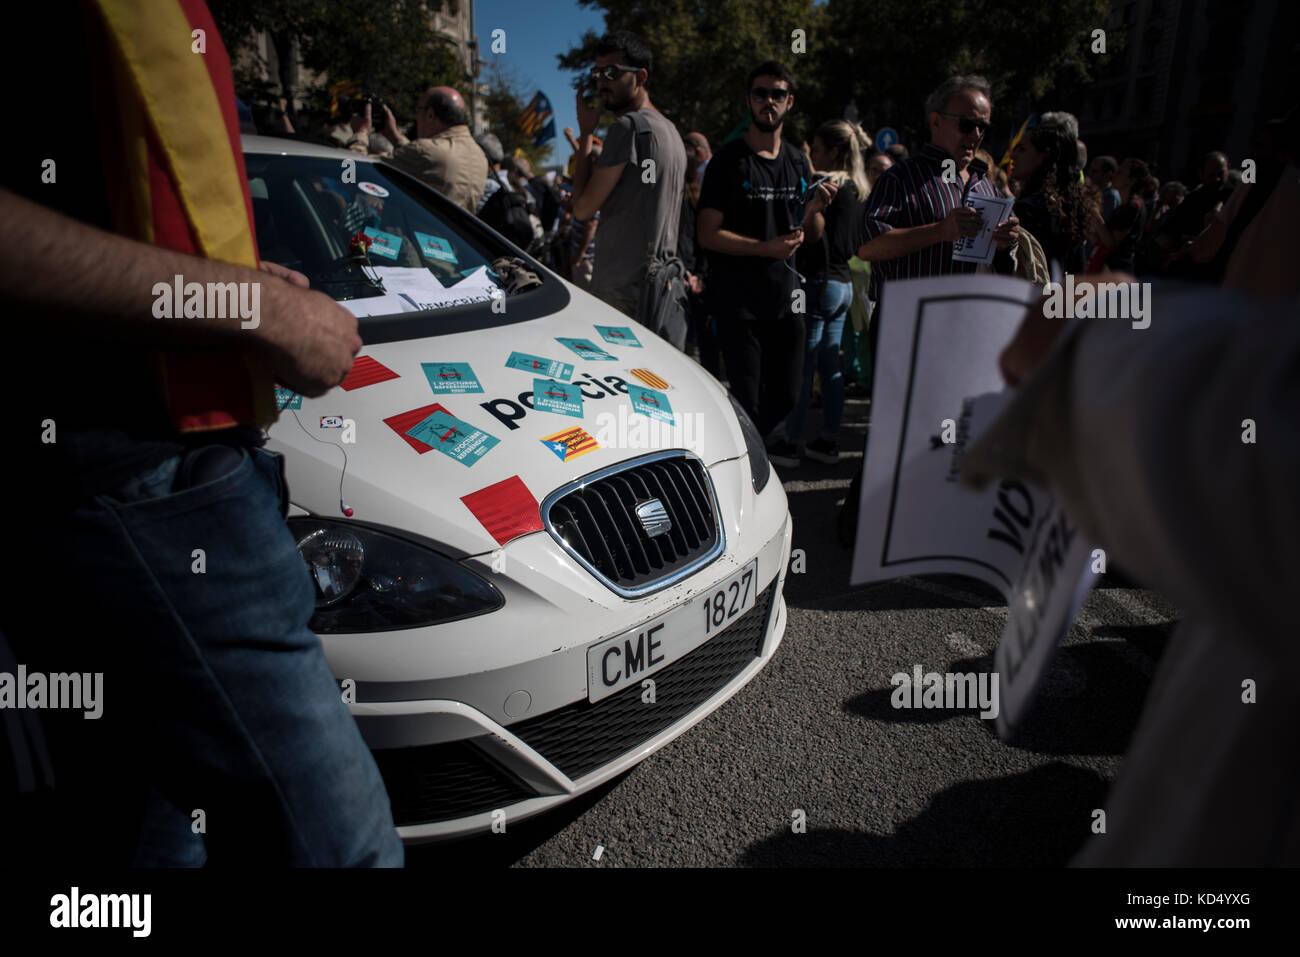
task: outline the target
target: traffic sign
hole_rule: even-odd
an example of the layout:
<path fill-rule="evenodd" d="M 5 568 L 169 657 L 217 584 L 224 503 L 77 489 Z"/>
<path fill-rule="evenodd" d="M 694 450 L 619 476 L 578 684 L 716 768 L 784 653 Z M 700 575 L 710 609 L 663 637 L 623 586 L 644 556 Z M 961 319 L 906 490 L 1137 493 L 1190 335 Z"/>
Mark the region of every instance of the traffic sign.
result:
<path fill-rule="evenodd" d="M 875 145 L 876 149 L 882 152 L 889 147 L 898 143 L 901 139 L 895 129 L 888 127 L 882 127 L 876 132 L 875 139 Z"/>

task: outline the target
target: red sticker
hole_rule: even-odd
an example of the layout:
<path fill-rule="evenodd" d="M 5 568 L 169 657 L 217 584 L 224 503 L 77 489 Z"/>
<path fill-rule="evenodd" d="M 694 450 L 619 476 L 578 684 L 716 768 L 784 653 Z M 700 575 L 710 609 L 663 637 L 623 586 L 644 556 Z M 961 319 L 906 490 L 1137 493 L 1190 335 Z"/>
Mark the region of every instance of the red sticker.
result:
<path fill-rule="evenodd" d="M 341 388 L 350 391 L 391 379 L 400 377 L 399 375 L 381 363 L 368 356 L 361 356 L 356 358 L 349 373 L 341 384 Z"/>
<path fill-rule="evenodd" d="M 414 449 L 421 454 L 432 450 L 431 446 L 406 434 L 408 430 L 435 412 L 441 412 L 451 415 L 448 409 L 436 403 L 389 417 L 382 420 Z"/>
<path fill-rule="evenodd" d="M 512 477 L 465 496 L 461 500 L 499 544 L 503 545 L 522 534 L 543 530 L 538 503 L 519 476 Z"/>

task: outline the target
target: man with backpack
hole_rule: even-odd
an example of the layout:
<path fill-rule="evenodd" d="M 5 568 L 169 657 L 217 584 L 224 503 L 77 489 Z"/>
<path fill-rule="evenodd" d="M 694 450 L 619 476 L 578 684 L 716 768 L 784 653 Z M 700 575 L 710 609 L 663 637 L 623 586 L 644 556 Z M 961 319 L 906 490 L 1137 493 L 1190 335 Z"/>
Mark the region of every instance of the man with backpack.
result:
<path fill-rule="evenodd" d="M 579 92 L 577 102 L 580 135 L 573 190 L 573 218 L 585 222 L 600 212 L 601 228 L 597 234 L 592 293 L 681 347 L 685 337 L 685 272 L 675 254 L 685 175 L 686 156 L 684 144 L 671 122 L 652 106 L 646 86 L 652 61 L 651 53 L 640 39 L 625 30 L 604 36 L 596 48 L 596 66 L 591 72 L 591 83 L 599 97 L 591 106 L 591 88 Z M 609 127 L 598 162 L 589 167 L 594 135 L 603 108 L 619 116 Z"/>

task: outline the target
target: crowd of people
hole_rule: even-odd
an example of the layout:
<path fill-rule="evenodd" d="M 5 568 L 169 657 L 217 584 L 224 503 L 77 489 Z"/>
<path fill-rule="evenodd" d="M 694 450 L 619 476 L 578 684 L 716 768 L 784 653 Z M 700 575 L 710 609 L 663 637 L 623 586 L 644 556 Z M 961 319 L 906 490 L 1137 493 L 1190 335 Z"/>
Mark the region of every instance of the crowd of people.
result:
<path fill-rule="evenodd" d="M 334 143 L 364 153 L 383 155 L 475 213 L 534 257 L 625 314 L 672 338 L 647 311 L 646 278 L 657 264 L 679 259 L 685 335 L 676 340 L 729 388 L 768 440 L 772 462 L 790 468 L 806 457 L 835 464 L 845 393 L 870 394 L 876 309 L 892 279 L 971 273 L 981 268 L 1046 283 L 1054 262 L 1067 274 L 1110 272 L 1213 282 L 1222 278 L 1228 260 L 1222 245 L 1207 246 L 1241 177 L 1221 150 L 1205 154 L 1196 186 L 1160 180 L 1140 157 L 1088 156 L 1076 117 L 1065 111 L 1042 112 L 1016 137 L 1000 163 L 983 148 L 994 110 L 990 84 L 980 76 L 952 76 L 924 104 L 928 141 L 912 152 L 899 143 L 876 151 L 869 135 L 848 120 L 827 119 L 801 142 L 784 135 L 797 92 L 795 77 L 787 66 L 771 60 L 752 69 L 743 94 L 749 129 L 714 152 L 703 132 L 681 133 L 651 101 L 653 53 L 628 31 L 614 31 L 595 47 L 595 65 L 577 99 L 578 130 L 564 129 L 571 152 L 566 167 L 536 174 L 523 154 L 507 155 L 494 132 L 471 137 L 463 98 L 454 89 L 433 87 L 416 104 L 414 139 L 407 140 L 387 105 L 374 117 L 370 102 L 326 132 Z M 978 232 L 981 218 L 968 204 L 969 194 L 1014 198 L 1013 214 L 993 232 L 997 253 L 988 267 L 953 259 L 953 243 Z M 818 435 L 806 435 L 814 392 L 823 409 Z M 595 135 L 605 113 L 615 116 L 603 138 Z"/>

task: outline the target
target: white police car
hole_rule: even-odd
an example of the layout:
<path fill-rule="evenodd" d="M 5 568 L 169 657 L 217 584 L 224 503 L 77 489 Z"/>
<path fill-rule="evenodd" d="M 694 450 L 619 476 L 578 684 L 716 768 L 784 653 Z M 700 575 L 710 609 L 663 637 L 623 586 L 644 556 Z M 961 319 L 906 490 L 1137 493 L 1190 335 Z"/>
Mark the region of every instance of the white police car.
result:
<path fill-rule="evenodd" d="M 360 316 L 364 348 L 343 386 L 316 400 L 279 391 L 280 417 L 268 446 L 285 454 L 294 507 L 289 520 L 318 591 L 313 627 L 386 781 L 396 822 L 408 842 L 466 834 L 542 812 L 620 774 L 716 710 L 770 660 L 784 633 L 783 579 L 792 537 L 787 501 L 754 428 L 715 380 L 672 346 L 529 259 L 540 283 L 523 289 L 499 258 L 523 255 L 472 216 L 396 169 L 351 153 L 251 135 L 243 142 L 261 257 L 295 269 Z"/>

